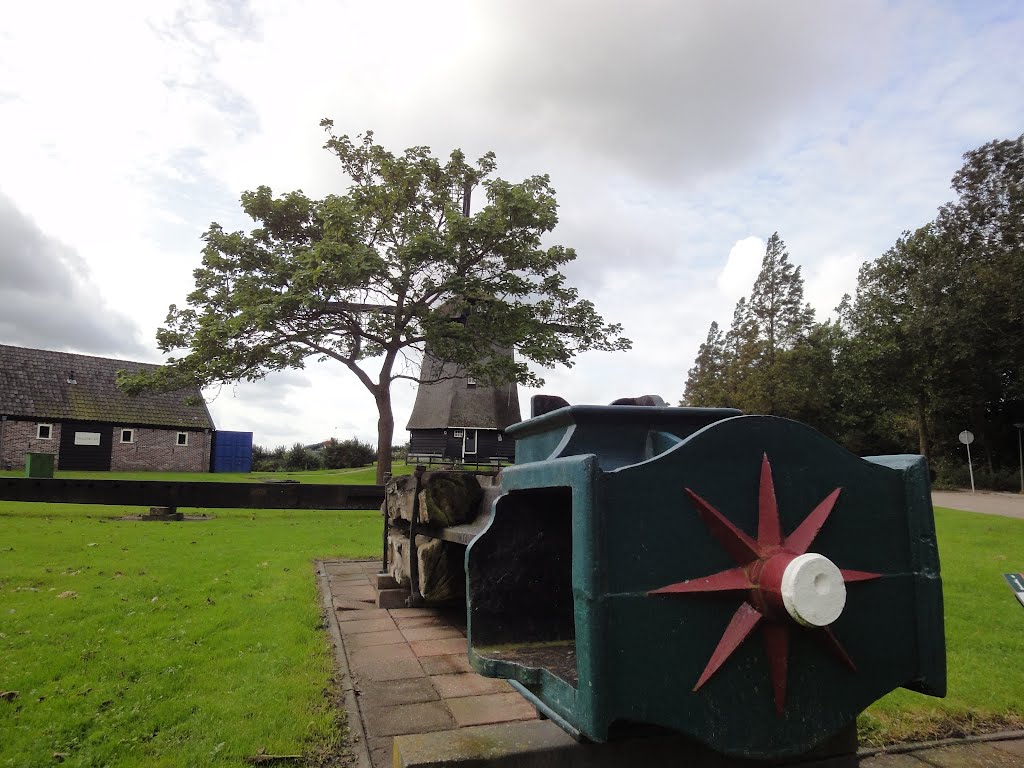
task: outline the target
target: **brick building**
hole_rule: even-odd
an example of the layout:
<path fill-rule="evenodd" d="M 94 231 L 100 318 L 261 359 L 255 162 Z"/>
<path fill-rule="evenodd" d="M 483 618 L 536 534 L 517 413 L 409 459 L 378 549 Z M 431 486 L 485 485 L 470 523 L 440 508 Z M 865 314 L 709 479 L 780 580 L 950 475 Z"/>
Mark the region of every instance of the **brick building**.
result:
<path fill-rule="evenodd" d="M 135 371 L 155 368 L 147 364 L 67 353 L 0 345 L 0 468 L 23 468 L 26 453 L 54 453 L 57 468 L 78 470 L 209 471 L 213 420 L 198 389 L 134 396 L 122 393 L 115 384 L 118 370 Z"/>

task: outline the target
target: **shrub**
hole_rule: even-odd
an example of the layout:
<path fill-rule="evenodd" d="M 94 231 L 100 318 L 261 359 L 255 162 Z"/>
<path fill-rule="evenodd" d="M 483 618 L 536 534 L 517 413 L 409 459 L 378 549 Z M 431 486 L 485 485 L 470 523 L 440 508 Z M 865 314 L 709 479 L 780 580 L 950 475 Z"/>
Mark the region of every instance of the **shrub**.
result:
<path fill-rule="evenodd" d="M 290 471 L 302 471 L 319 469 L 323 467 L 322 459 L 318 454 L 307 448 L 302 443 L 296 443 L 286 453 L 284 459 L 284 468 Z"/>
<path fill-rule="evenodd" d="M 252 469 L 256 472 L 272 472 L 284 470 L 284 465 L 285 455 L 287 450 L 285 446 L 278 446 L 273 449 L 268 449 L 254 444 L 252 458 L 253 458 Z"/>
<path fill-rule="evenodd" d="M 376 458 L 376 451 L 372 446 L 353 438 L 340 442 L 332 438 L 322 450 L 323 463 L 326 468 L 333 469 L 366 466 L 372 464 Z"/>
<path fill-rule="evenodd" d="M 996 468 L 993 472 L 989 472 L 987 466 L 979 466 L 975 464 L 974 469 L 974 482 L 977 489 L 997 491 L 1019 491 L 1021 486 L 1019 468 Z M 933 485 L 936 489 L 946 490 L 970 488 L 970 475 L 966 461 L 940 460 L 935 463 L 936 478 Z"/>

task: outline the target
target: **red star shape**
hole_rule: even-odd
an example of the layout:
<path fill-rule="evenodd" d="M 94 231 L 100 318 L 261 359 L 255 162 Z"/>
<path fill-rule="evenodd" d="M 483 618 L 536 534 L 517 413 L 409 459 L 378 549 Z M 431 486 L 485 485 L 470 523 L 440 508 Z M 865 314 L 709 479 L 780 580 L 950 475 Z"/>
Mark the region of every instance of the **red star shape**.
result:
<path fill-rule="evenodd" d="M 736 563 L 736 567 L 704 577 L 672 584 L 650 591 L 648 595 L 745 591 L 749 594 L 733 616 L 693 690 L 698 691 L 724 664 L 756 627 L 760 624 L 770 669 L 776 710 L 781 716 L 785 708 L 788 664 L 789 634 L 793 626 L 800 626 L 782 606 L 779 584 L 784 567 L 796 557 L 806 553 L 829 516 L 841 491 L 838 487 L 825 497 L 788 537 L 782 536 L 770 462 L 764 453 L 761 468 L 758 507 L 758 531 L 756 541 L 739 529 L 710 504 L 689 488 L 685 489 L 710 531 Z M 839 661 L 855 671 L 855 665 L 830 628 L 826 626 L 810 630 Z M 845 584 L 879 578 L 881 574 L 840 569 Z"/>

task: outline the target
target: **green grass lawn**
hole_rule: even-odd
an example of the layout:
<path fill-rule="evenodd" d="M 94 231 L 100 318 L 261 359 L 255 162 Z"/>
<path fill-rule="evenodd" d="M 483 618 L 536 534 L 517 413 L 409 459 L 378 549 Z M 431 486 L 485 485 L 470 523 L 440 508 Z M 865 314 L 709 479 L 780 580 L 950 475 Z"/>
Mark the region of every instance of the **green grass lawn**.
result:
<path fill-rule="evenodd" d="M 208 510 L 216 519 L 201 522 L 161 523 L 119 521 L 112 518 L 139 511 L 135 508 L 0 502 L 0 691 L 18 691 L 13 701 L 0 700 L 0 766 L 51 766 L 59 752 L 67 766 L 239 766 L 256 753 L 309 755 L 313 765 L 341 752 L 344 729 L 331 691 L 332 657 L 323 627 L 312 560 L 318 557 L 377 557 L 381 532 L 380 513 L 252 510 Z"/>
<path fill-rule="evenodd" d="M 0 700 L 0 766 L 53 766 L 57 752 L 68 766 L 243 766 L 248 755 L 305 753 L 313 766 L 341 753 L 344 730 L 332 691 L 332 663 L 321 617 L 312 562 L 317 557 L 377 557 L 381 522 L 377 512 L 207 510 L 215 518 L 204 522 L 157 523 L 114 520 L 138 508 L 0 503 L 0 691 L 18 691 L 13 701 Z M 868 744 L 1024 725 L 1024 615 L 1000 574 L 1024 568 L 1024 521 L 940 509 L 936 511 L 945 594 L 950 696 L 943 701 L 899 690 L 873 706 L 860 718 L 860 731 Z M 372 468 L 345 473 L 313 473 L 318 482 L 372 482 Z M 176 475 L 169 479 L 199 479 L 199 475 Z"/>
<path fill-rule="evenodd" d="M 1024 520 L 1012 519 L 937 508 L 935 512 L 943 580 L 947 653 L 948 695 L 942 700 L 903 690 L 893 692 L 868 709 L 857 722 L 863 742 L 870 744 L 931 739 L 982 731 L 1024 728 L 1024 612 L 1003 577 L 1004 573 L 1024 570 Z"/>

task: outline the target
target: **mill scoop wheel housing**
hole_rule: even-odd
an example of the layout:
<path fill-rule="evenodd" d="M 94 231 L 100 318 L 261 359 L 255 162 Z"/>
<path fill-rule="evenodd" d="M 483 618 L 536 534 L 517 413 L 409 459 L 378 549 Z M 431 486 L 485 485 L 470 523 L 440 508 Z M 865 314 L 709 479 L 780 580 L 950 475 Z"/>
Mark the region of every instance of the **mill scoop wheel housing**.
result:
<path fill-rule="evenodd" d="M 507 678 L 566 730 L 593 741 L 606 741 L 621 725 L 648 724 L 684 733 L 720 752 L 745 757 L 782 757 L 806 752 L 851 724 L 863 709 L 898 686 L 941 697 L 946 691 L 941 582 L 925 458 L 912 455 L 858 458 L 811 428 L 791 420 L 712 409 L 569 406 L 509 428 L 517 441 L 517 465 L 504 469 L 491 523 L 469 546 L 466 556 L 470 660 L 481 674 Z"/>

